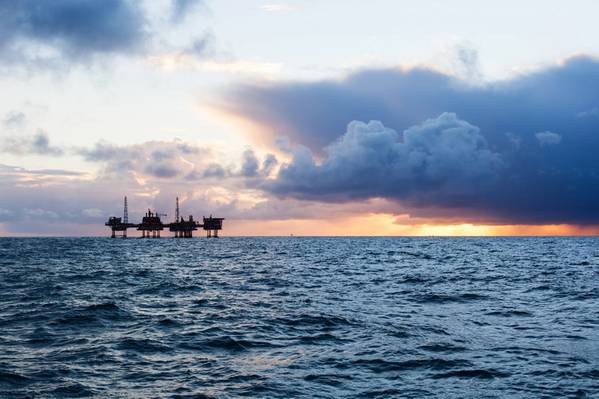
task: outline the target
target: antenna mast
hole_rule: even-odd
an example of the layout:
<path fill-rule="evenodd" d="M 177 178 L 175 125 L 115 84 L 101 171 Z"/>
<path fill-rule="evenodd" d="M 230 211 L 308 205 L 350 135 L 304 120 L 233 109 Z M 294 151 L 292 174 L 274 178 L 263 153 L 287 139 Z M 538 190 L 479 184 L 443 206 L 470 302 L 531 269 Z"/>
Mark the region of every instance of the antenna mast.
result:
<path fill-rule="evenodd" d="M 180 198 L 176 197 L 176 208 L 175 217 L 175 221 L 178 222 L 180 217 L 179 208 L 179 199 Z"/>
<path fill-rule="evenodd" d="M 128 222 L 128 209 L 127 198 L 125 195 L 124 200 L 124 208 L 123 219 L 123 223 L 127 224 Z"/>

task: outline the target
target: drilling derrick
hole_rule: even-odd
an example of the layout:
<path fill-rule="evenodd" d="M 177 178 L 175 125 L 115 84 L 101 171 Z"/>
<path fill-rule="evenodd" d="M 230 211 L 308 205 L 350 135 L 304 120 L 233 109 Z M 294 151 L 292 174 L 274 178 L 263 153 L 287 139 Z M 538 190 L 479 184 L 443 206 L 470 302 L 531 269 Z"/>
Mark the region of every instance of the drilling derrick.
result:
<path fill-rule="evenodd" d="M 124 197 L 124 202 L 123 217 L 110 217 L 108 221 L 104 224 L 111 228 L 111 238 L 115 238 L 117 236 L 117 232 L 120 232 L 120 234 L 123 238 L 127 238 L 127 229 L 135 227 L 137 226 L 128 222 L 128 213 L 127 196 Z"/>
<path fill-rule="evenodd" d="M 124 225 L 128 224 L 128 209 L 127 198 L 125 195 L 124 200 L 123 221 Z M 123 238 L 126 238 L 127 236 L 127 230 L 125 227 L 122 234 Z"/>
<path fill-rule="evenodd" d="M 197 222 L 193 220 L 193 216 L 191 214 L 188 220 L 184 220 L 184 218 L 180 216 L 179 199 L 177 196 L 176 200 L 175 221 L 169 225 L 169 230 L 175 234 L 175 238 L 193 238 L 193 231 L 198 229 L 198 227 L 202 227 Z"/>
<path fill-rule="evenodd" d="M 128 209 L 127 198 L 125 195 L 124 200 L 124 206 L 123 221 L 126 225 L 128 222 Z"/>

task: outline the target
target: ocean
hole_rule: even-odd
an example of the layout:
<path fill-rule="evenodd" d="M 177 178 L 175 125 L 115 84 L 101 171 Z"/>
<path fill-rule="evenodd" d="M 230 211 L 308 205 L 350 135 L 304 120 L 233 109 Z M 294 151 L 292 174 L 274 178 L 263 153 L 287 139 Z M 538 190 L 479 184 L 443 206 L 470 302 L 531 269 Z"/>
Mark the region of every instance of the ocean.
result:
<path fill-rule="evenodd" d="M 387 398 L 599 398 L 599 238 L 233 238 L 214 239 L 0 238 L 0 398 L 226 398 L 230 397 Z"/>

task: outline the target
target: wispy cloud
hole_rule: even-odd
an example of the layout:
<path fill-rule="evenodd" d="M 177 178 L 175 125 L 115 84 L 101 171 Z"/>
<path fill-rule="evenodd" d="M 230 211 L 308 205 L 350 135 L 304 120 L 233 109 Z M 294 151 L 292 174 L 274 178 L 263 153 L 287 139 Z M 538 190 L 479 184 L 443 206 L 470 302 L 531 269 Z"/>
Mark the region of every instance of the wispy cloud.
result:
<path fill-rule="evenodd" d="M 15 135 L 4 137 L 0 146 L 0 152 L 16 155 L 31 155 L 60 156 L 64 154 L 63 148 L 58 147 L 50 144 L 49 136 L 43 130 L 39 130 L 35 135 Z"/>
<path fill-rule="evenodd" d="M 300 7 L 286 3 L 272 3 L 270 4 L 265 4 L 260 6 L 260 9 L 267 12 L 291 12 L 298 11 Z"/>
<path fill-rule="evenodd" d="M 283 64 L 279 63 L 265 62 L 250 60 L 231 59 L 227 60 L 207 59 L 199 58 L 187 52 L 176 52 L 155 56 L 149 57 L 148 62 L 153 65 L 168 71 L 173 71 L 183 69 L 208 72 L 250 75 L 254 75 L 262 77 L 272 77 L 280 74 L 283 69 Z"/>

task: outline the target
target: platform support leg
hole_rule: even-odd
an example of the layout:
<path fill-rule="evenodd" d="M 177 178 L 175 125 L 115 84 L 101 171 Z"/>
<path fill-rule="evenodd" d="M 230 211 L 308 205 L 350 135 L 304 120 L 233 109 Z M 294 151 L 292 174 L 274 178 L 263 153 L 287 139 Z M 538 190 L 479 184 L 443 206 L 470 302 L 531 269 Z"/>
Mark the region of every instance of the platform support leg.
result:
<path fill-rule="evenodd" d="M 214 230 L 214 237 L 217 238 L 218 238 L 218 230 Z"/>
<path fill-rule="evenodd" d="M 115 231 L 113 228 L 112 231 L 111 238 L 115 238 Z"/>

